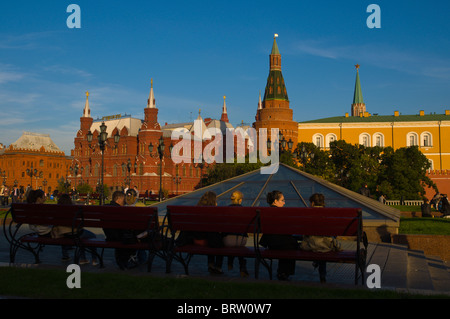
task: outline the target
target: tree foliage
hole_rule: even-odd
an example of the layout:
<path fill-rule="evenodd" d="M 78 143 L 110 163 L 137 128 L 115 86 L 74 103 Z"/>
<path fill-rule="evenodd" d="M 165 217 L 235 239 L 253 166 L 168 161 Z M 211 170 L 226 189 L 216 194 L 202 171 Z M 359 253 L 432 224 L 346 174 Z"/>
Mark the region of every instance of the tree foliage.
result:
<path fill-rule="evenodd" d="M 392 147 L 366 147 L 362 145 L 353 145 L 341 140 L 332 142 L 329 150 L 314 150 L 315 157 L 307 162 L 300 160 L 299 164 L 306 172 L 320 176 L 334 183 L 356 192 L 366 183 L 372 194 L 380 195 L 382 194 L 391 199 L 421 199 L 425 193 L 424 186 L 438 188 L 425 173 L 431 165 L 427 158 L 420 151 L 417 146 L 400 148 L 394 151 Z M 299 143 L 298 149 L 303 149 L 303 144 Z"/>
<path fill-rule="evenodd" d="M 329 150 L 318 148 L 315 144 L 302 142 L 298 144 L 294 152 L 280 152 L 280 162 L 305 171 L 353 191 L 357 192 L 366 183 L 374 197 L 384 194 L 387 199 L 421 199 L 425 194 L 425 187 L 433 187 L 437 192 L 437 187 L 426 174 L 431 164 L 417 146 L 400 148 L 395 150 L 391 147 L 367 147 L 358 144 L 353 145 L 342 140 L 331 142 Z M 203 186 L 210 185 L 260 168 L 264 164 L 260 163 L 248 163 L 248 157 L 244 163 L 222 163 L 211 166 L 202 181 Z"/>

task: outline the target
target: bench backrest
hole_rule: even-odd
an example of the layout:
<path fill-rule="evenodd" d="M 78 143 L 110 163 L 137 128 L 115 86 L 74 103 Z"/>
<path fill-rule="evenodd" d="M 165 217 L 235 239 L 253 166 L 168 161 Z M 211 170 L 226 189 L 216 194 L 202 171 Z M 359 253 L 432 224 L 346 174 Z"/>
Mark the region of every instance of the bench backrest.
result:
<path fill-rule="evenodd" d="M 258 207 L 223 206 L 215 206 L 211 207 L 205 206 L 177 206 L 167 205 L 167 215 L 170 228 L 174 231 L 182 230 L 187 231 L 223 232 L 242 233 L 252 233 L 255 231 Z"/>
<path fill-rule="evenodd" d="M 77 205 L 30 204 L 22 203 L 13 203 L 11 209 L 13 219 L 16 223 L 76 227 L 88 227 L 103 228 L 126 229 L 140 230 L 153 229 L 157 229 L 159 225 L 158 220 L 157 207 L 103 206 Z"/>
<path fill-rule="evenodd" d="M 260 211 L 260 232 L 266 234 L 292 234 L 307 235 L 330 236 L 357 236 L 362 227 L 361 209 L 357 208 L 336 208 L 332 207 L 310 208 L 297 208 L 285 207 L 281 208 L 273 207 L 259 207 Z"/>
<path fill-rule="evenodd" d="M 51 225 L 71 227 L 73 225 L 74 217 L 80 210 L 82 206 L 74 205 L 57 205 L 39 204 L 17 203 L 13 203 L 11 206 L 11 212 L 14 222 L 21 224 L 44 225 Z"/>
<path fill-rule="evenodd" d="M 155 207 L 116 206 L 103 206 L 87 205 L 83 207 L 81 215 L 77 215 L 77 219 L 82 222 L 84 227 L 93 227 L 115 229 L 146 230 L 147 229 L 158 229 L 159 226 L 157 208 Z"/>
<path fill-rule="evenodd" d="M 173 230 L 223 232 L 250 233 L 257 232 L 271 234 L 294 234 L 328 236 L 357 236 L 362 227 L 361 209 L 357 208 L 293 208 L 223 206 L 204 207 L 198 206 L 172 206 L 167 206 L 169 225 Z"/>

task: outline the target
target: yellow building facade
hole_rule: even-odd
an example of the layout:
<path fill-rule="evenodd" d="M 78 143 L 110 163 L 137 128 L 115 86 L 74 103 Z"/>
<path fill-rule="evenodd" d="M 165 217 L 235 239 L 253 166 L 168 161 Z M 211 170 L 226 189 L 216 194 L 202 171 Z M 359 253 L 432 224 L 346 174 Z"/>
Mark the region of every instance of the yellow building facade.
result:
<path fill-rule="evenodd" d="M 425 115 L 423 111 L 416 115 L 399 115 L 397 111 L 395 115 L 389 116 L 375 116 L 355 117 L 345 116 L 328 118 L 298 123 L 298 134 L 299 142 L 312 142 L 317 146 L 325 149 L 329 148 L 330 142 L 337 140 L 344 140 L 348 143 L 353 144 L 359 144 L 370 147 L 375 146 L 385 147 L 390 146 L 395 149 L 417 145 L 421 151 L 430 161 L 432 170 L 446 170 L 450 169 L 450 141 L 448 137 L 450 134 L 450 111 L 446 109 L 444 114 L 433 114 Z"/>
<path fill-rule="evenodd" d="M 418 145 L 420 151 L 431 161 L 431 171 L 445 171 L 450 170 L 450 118 L 450 110 L 446 109 L 440 114 L 427 114 L 425 110 L 420 110 L 414 115 L 403 115 L 396 111 L 389 115 L 378 115 L 367 112 L 363 99 L 358 70 L 357 72 L 354 97 L 350 112 L 342 116 L 319 119 L 298 123 L 298 142 L 311 142 L 323 149 L 327 149 L 332 141 L 343 140 L 351 144 L 359 144 L 369 147 L 377 146 L 399 148 Z"/>

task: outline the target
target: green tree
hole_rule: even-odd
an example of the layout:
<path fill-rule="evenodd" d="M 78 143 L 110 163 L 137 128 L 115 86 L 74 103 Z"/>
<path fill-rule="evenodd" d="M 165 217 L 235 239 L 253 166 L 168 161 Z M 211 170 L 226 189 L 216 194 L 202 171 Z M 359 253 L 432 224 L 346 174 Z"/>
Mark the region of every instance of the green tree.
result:
<path fill-rule="evenodd" d="M 328 151 L 322 150 L 313 143 L 302 142 L 297 144 L 297 149 L 293 152 L 296 153 L 297 160 L 303 170 L 308 173 L 312 174 L 331 181 L 335 175 L 335 171 L 336 169 L 334 163 L 330 159 L 330 152 Z M 295 167 L 297 166 L 293 165 Z"/>
<path fill-rule="evenodd" d="M 202 185 L 205 186 L 211 185 L 233 177 L 238 176 L 257 169 L 263 166 L 262 162 L 252 163 L 248 163 L 247 161 L 244 163 L 218 163 L 208 168 L 207 173 L 202 179 Z"/>
<path fill-rule="evenodd" d="M 79 194 L 91 194 L 93 193 L 93 189 L 89 184 L 85 183 L 81 184 L 80 183 L 77 187 L 77 190 Z"/>
<path fill-rule="evenodd" d="M 426 174 L 427 169 L 429 169 L 431 165 L 425 155 L 421 152 L 417 146 L 400 148 L 393 152 L 392 148 L 388 149 L 382 157 L 382 170 L 378 179 L 380 191 L 384 192 L 389 198 L 402 199 L 421 199 L 425 194 L 424 186 L 433 188 L 437 191 L 437 186 Z"/>

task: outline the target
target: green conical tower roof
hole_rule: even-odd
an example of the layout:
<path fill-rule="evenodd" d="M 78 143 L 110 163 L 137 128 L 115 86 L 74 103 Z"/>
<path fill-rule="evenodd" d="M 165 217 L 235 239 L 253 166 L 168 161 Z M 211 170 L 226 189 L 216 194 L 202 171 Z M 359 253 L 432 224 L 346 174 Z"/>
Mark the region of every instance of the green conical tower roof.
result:
<path fill-rule="evenodd" d="M 276 41 L 276 37 L 275 35 L 274 40 L 271 54 L 274 55 L 280 55 L 280 54 Z"/>
<path fill-rule="evenodd" d="M 277 34 L 274 36 L 274 40 L 271 54 L 270 55 L 270 70 L 266 86 L 264 97 L 264 101 L 269 100 L 282 100 L 289 101 L 283 77 L 281 70 L 281 55 L 278 48 L 276 40 Z"/>
<path fill-rule="evenodd" d="M 355 86 L 353 102 L 353 104 L 364 104 L 362 92 L 359 75 L 359 65 L 356 65 L 357 72 Z"/>

